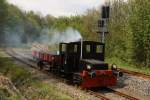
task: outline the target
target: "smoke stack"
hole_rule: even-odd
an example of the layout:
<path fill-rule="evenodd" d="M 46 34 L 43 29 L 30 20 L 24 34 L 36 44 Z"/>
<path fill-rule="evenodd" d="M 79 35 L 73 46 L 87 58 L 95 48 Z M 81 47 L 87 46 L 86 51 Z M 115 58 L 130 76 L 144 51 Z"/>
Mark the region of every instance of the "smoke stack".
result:
<path fill-rule="evenodd" d="M 81 38 L 80 40 L 81 44 L 81 48 L 80 59 L 82 59 L 83 53 L 83 39 Z"/>

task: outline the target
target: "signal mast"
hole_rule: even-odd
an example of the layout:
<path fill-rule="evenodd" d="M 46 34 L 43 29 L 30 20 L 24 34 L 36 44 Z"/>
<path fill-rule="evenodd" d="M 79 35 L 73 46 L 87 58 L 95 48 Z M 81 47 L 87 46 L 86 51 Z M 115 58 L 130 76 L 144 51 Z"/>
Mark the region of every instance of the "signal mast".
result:
<path fill-rule="evenodd" d="M 106 4 L 101 7 L 101 17 L 99 21 L 98 19 L 98 32 L 96 33 L 100 34 L 102 44 L 103 43 L 105 43 L 105 34 L 108 33 L 108 27 L 107 29 L 108 25 L 109 18 L 110 12 L 110 8 L 109 4 L 106 3 Z"/>

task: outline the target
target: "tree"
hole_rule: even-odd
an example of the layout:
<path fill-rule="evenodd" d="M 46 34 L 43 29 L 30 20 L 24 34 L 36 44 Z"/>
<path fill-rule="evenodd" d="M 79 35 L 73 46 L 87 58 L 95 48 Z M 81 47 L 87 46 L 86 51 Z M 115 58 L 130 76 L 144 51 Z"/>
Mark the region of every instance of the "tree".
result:
<path fill-rule="evenodd" d="M 137 61 L 139 65 L 140 64 L 147 66 L 150 66 L 150 4 L 149 0 L 133 0 L 132 3 L 131 8 L 132 6 L 133 12 L 131 15 L 130 20 L 130 25 L 133 35 L 134 51 L 134 58 L 136 63 Z"/>
<path fill-rule="evenodd" d="M 108 28 L 109 34 L 106 34 L 106 51 L 107 57 L 118 57 L 116 58 L 123 60 L 121 61 L 131 62 L 132 56 L 132 34 L 130 30 L 129 23 L 130 9 L 129 11 L 130 7 L 130 6 L 128 2 L 124 2 L 121 0 L 113 0 L 115 1 L 111 2 L 111 7 L 109 23 Z"/>
<path fill-rule="evenodd" d="M 5 0 L 0 0 L 0 42 L 2 43 L 4 42 L 3 38 L 4 39 L 3 35 L 4 36 L 3 34 L 4 32 L 4 27 L 6 22 L 7 12 L 7 5 Z"/>

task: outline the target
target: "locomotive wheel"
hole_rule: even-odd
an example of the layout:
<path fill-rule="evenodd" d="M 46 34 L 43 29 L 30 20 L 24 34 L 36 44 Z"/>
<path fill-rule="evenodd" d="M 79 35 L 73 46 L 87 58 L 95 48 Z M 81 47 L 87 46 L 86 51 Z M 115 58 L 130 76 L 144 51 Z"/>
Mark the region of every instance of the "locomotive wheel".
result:
<path fill-rule="evenodd" d="M 79 86 L 81 84 L 82 80 L 81 76 L 80 75 L 76 73 L 76 74 L 73 75 L 73 84 Z"/>

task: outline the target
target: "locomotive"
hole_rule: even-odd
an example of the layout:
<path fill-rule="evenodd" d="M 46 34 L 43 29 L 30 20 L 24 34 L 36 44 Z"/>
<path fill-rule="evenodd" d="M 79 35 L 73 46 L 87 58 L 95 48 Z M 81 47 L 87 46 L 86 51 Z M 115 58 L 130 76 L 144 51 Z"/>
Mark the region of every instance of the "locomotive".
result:
<path fill-rule="evenodd" d="M 32 52 L 33 57 L 36 61 L 40 69 L 47 68 L 49 68 L 50 71 L 56 74 L 65 76 L 71 80 L 74 84 L 78 84 L 79 85 L 83 88 L 89 88 L 102 87 L 115 86 L 117 82 L 117 77 L 121 76 L 124 74 L 122 72 L 118 71 L 115 65 L 112 66 L 112 68 L 109 68 L 108 63 L 106 63 L 104 62 L 105 52 L 105 44 L 100 42 L 90 41 L 76 41 L 78 42 L 60 43 L 59 44 L 59 53 L 52 53 L 34 50 Z"/>

